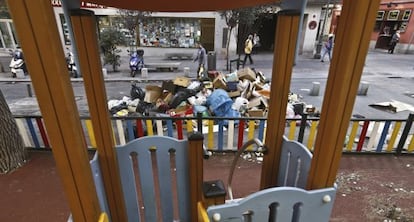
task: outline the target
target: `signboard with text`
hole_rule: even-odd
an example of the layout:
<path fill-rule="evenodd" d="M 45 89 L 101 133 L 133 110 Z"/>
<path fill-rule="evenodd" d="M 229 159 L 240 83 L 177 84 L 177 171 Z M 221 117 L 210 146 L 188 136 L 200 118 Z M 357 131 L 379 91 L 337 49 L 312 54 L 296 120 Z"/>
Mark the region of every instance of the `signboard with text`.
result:
<path fill-rule="evenodd" d="M 108 7 L 92 3 L 85 2 L 81 1 L 80 3 L 80 7 L 83 8 L 106 8 Z M 62 7 L 62 5 L 61 0 L 51 0 L 52 6 L 55 7 Z"/>

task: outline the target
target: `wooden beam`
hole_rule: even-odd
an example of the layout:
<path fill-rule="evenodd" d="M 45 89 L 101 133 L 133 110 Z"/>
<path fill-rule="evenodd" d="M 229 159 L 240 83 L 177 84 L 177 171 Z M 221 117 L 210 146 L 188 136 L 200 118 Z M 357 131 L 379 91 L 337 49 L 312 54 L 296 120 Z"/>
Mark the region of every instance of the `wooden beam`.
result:
<path fill-rule="evenodd" d="M 276 185 L 277 181 L 282 141 L 284 133 L 286 121 L 286 110 L 288 99 L 288 94 L 290 91 L 290 83 L 295 53 L 296 41 L 298 33 L 300 11 L 290 11 L 282 11 L 278 13 L 278 23 L 276 29 L 274 56 L 269 107 L 265 146 L 267 147 L 268 153 L 264 157 L 261 176 L 261 189 L 271 187 Z"/>
<path fill-rule="evenodd" d="M 108 0 L 90 0 L 87 2 L 92 2 L 101 5 L 124 9 L 127 9 L 143 11 L 170 12 L 179 12 L 212 11 L 218 11 L 227 10 L 250 7 L 257 6 L 257 5 L 274 4 L 282 1 L 278 0 L 257 0 L 253 1 L 249 0 L 228 0 L 224 1 L 220 0 L 197 1 L 196 5 L 193 0 L 177 0 L 173 1 L 169 0 L 160 0 L 155 3 L 150 1 L 124 0 L 120 1 Z"/>
<path fill-rule="evenodd" d="M 331 187 L 334 183 L 339 165 L 346 133 L 349 126 L 349 120 L 351 116 L 356 95 L 368 50 L 370 38 L 373 29 L 380 0 L 368 0 L 364 1 L 356 0 L 343 0 L 343 7 L 335 39 L 335 46 L 333 50 L 333 58 L 331 62 L 327 84 L 321 112 L 321 116 L 318 133 L 315 142 L 315 148 L 308 181 L 308 189 L 315 189 L 327 187 Z"/>
<path fill-rule="evenodd" d="M 73 35 L 76 43 L 76 48 L 78 52 L 79 66 L 81 72 L 83 76 L 90 114 L 97 145 L 99 160 L 102 171 L 104 185 L 110 213 L 111 221 L 127 221 L 127 216 L 120 179 L 119 171 L 116 154 L 114 147 L 113 135 L 113 131 L 107 106 L 107 98 L 99 51 L 96 21 L 93 11 L 83 10 L 75 10 L 70 12 L 70 16 L 72 24 Z"/>
<path fill-rule="evenodd" d="M 191 221 L 197 222 L 199 220 L 198 215 L 198 204 L 202 199 L 203 192 L 202 188 L 203 182 L 203 142 L 204 136 L 200 133 L 192 133 L 188 135 L 189 148 L 189 152 L 188 156 L 189 160 L 190 187 L 190 202 L 191 210 L 190 208 L 191 214 Z"/>
<path fill-rule="evenodd" d="M 100 214 L 100 209 L 89 163 L 86 144 L 68 72 L 53 10 L 49 0 L 9 0 L 8 3 L 24 54 L 33 86 L 36 92 L 38 102 L 48 133 L 56 164 L 72 214 L 74 221 L 96 222 Z"/>

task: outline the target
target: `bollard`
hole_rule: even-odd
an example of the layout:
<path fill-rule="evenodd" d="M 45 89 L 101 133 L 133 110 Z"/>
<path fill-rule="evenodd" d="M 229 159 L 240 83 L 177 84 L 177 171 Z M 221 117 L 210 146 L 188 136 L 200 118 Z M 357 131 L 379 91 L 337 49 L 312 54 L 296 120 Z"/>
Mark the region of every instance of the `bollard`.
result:
<path fill-rule="evenodd" d="M 23 70 L 21 69 L 16 69 L 16 78 L 21 79 L 25 78 L 25 75 Z"/>
<path fill-rule="evenodd" d="M 310 91 L 310 96 L 319 96 L 320 84 L 320 82 L 312 82 L 312 89 Z"/>
<path fill-rule="evenodd" d="M 186 77 L 190 77 L 190 68 L 188 67 L 184 67 L 184 76 Z"/>
<path fill-rule="evenodd" d="M 143 78 L 147 78 L 148 76 L 148 68 L 142 68 L 141 71 L 141 75 Z"/>
<path fill-rule="evenodd" d="M 106 68 L 102 68 L 103 77 L 106 78 L 107 78 L 107 69 Z"/>
<path fill-rule="evenodd" d="M 27 84 L 27 88 L 28 96 L 31 97 L 32 97 L 33 93 L 32 95 L 31 85 L 29 84 Z"/>
<path fill-rule="evenodd" d="M 366 96 L 367 94 L 367 92 L 369 87 L 369 83 L 364 81 L 361 81 L 359 85 L 359 86 L 358 90 L 357 95 L 362 95 Z"/>

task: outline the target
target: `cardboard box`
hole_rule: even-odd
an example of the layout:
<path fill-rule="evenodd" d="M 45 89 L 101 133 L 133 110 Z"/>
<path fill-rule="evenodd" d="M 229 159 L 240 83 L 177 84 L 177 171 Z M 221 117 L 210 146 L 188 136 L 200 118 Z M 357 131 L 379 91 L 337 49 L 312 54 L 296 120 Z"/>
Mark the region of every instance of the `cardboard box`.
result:
<path fill-rule="evenodd" d="M 261 99 L 260 97 L 256 97 L 254 98 L 250 100 L 249 99 L 248 108 L 250 109 L 254 107 L 260 106 L 262 104 Z"/>
<path fill-rule="evenodd" d="M 253 110 L 248 110 L 248 113 L 249 117 L 265 117 L 266 111 L 262 109 L 251 109 Z"/>
<path fill-rule="evenodd" d="M 216 71 L 208 71 L 207 74 L 208 72 L 208 77 L 212 79 L 215 79 L 219 74 L 220 76 L 220 72 Z"/>
<path fill-rule="evenodd" d="M 227 84 L 222 75 L 218 75 L 213 81 L 213 84 L 214 88 L 217 88 L 226 90 L 227 88 Z"/>
<path fill-rule="evenodd" d="M 162 88 L 158 86 L 154 85 L 147 85 L 145 89 L 146 89 L 145 98 L 144 96 L 144 101 L 148 103 L 152 103 L 156 102 L 157 99 L 161 97 L 162 93 Z"/>
<path fill-rule="evenodd" d="M 203 82 L 204 88 L 209 89 L 213 89 L 213 83 L 210 81 L 205 81 Z"/>
<path fill-rule="evenodd" d="M 169 92 L 173 94 L 175 94 L 175 93 L 177 90 L 177 85 L 175 85 L 173 81 L 169 80 L 167 81 L 163 81 L 162 84 L 162 88 L 163 90 L 167 90 Z"/>
<path fill-rule="evenodd" d="M 267 99 L 266 99 L 262 97 L 256 97 L 254 98 L 249 100 L 248 108 L 250 109 L 254 107 L 257 107 L 262 105 L 266 108 L 268 108 L 268 103 Z"/>
<path fill-rule="evenodd" d="M 172 98 L 173 98 L 173 94 L 171 93 L 167 93 L 163 95 L 163 98 L 162 98 L 165 103 L 169 104 Z"/>
<path fill-rule="evenodd" d="M 185 77 L 176 77 L 173 82 L 174 84 L 178 86 L 187 87 L 190 83 L 190 79 Z"/>
<path fill-rule="evenodd" d="M 227 92 L 229 97 L 231 98 L 238 97 L 242 94 L 241 93 L 240 91 L 230 91 L 232 92 Z"/>
<path fill-rule="evenodd" d="M 237 81 L 233 81 L 231 82 L 227 82 L 227 89 L 230 91 L 235 91 L 237 90 L 237 86 L 239 82 Z"/>
<path fill-rule="evenodd" d="M 241 80 L 246 79 L 251 81 L 255 81 L 256 79 L 256 74 L 253 70 L 248 67 L 246 68 L 244 68 L 237 71 L 238 78 Z"/>

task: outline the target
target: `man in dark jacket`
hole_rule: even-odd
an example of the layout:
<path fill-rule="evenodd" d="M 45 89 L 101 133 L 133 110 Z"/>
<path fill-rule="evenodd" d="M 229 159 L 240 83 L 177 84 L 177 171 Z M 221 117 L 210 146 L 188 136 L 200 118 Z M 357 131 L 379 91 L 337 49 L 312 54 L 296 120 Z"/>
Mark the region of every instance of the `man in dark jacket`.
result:
<path fill-rule="evenodd" d="M 204 72 L 207 59 L 206 52 L 205 48 L 203 47 L 201 43 L 198 42 L 197 45 L 199 49 L 197 53 L 197 55 L 195 59 L 194 58 L 194 62 L 197 61 L 198 61 L 198 63 L 197 76 L 198 78 L 202 77 L 202 73 Z"/>

